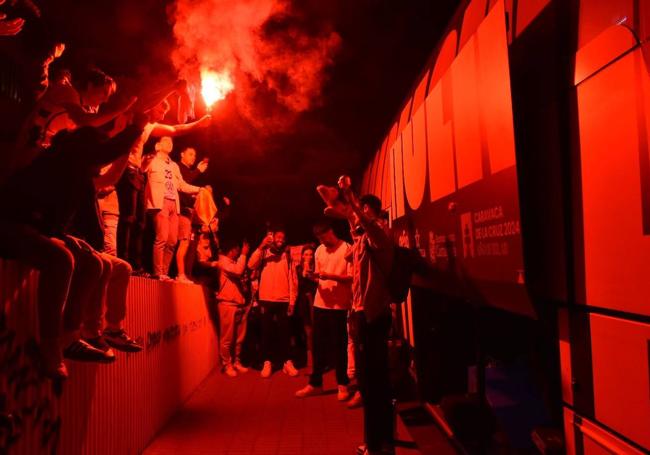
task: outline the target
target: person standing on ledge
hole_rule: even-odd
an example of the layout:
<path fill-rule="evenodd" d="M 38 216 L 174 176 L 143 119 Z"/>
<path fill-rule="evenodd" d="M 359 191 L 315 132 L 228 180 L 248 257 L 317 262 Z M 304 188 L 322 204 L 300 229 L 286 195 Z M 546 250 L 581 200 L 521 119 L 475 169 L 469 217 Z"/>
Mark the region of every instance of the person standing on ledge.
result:
<path fill-rule="evenodd" d="M 155 145 L 156 154 L 146 168 L 147 172 L 147 184 L 145 192 L 147 209 L 153 213 L 155 236 L 153 256 L 154 277 L 163 281 L 170 281 L 168 274 L 170 265 L 173 258 L 178 236 L 178 216 L 180 209 L 179 191 L 186 193 L 195 194 L 199 192 L 200 188 L 185 182 L 178 166 L 169 156 L 173 148 L 173 142 L 170 136 L 164 136 Z"/>
<path fill-rule="evenodd" d="M 196 196 L 188 193 L 180 193 L 180 200 L 181 210 L 178 223 L 179 223 L 178 237 L 179 243 L 176 255 L 176 260 L 178 271 L 177 281 L 184 283 L 192 283 L 187 274 L 191 274 L 194 255 L 190 249 L 190 245 L 192 238 L 192 222 L 194 214 L 194 205 Z M 194 167 L 196 160 L 196 149 L 189 147 L 181 151 L 179 167 L 183 180 L 190 184 L 195 184 L 201 175 L 204 174 L 208 166 L 208 159 L 204 158 Z"/>

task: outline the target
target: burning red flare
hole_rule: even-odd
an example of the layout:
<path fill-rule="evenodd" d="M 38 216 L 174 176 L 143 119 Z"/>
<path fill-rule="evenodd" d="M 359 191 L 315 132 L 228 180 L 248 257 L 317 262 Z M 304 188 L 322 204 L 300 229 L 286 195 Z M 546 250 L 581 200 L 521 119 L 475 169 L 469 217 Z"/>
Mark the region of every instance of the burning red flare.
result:
<path fill-rule="evenodd" d="M 210 109 L 213 105 L 215 103 L 224 99 L 234 88 L 234 84 L 230 76 L 229 72 L 225 70 L 220 72 L 204 69 L 201 72 L 201 92 L 207 108 Z"/>

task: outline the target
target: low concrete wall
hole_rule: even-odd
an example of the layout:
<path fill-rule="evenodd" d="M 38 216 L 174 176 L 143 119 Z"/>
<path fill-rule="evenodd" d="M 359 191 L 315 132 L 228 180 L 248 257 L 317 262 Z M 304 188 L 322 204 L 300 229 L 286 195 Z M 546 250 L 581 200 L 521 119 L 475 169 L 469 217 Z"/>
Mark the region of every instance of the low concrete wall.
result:
<path fill-rule="evenodd" d="M 200 286 L 161 282 L 133 277 L 128 294 L 128 307 L 125 329 L 145 345 L 144 351 L 135 355 L 117 352 L 118 360 L 110 365 L 86 364 L 67 361 L 70 377 L 59 390 L 50 381 L 39 376 L 35 368 L 34 351 L 37 323 L 35 306 L 37 274 L 14 262 L 0 260 L 0 298 L 3 310 L 0 322 L 0 448 L 9 447 L 9 453 L 34 455 L 44 453 L 110 455 L 140 453 L 165 423 L 214 368 L 218 361 L 216 336 L 210 317 L 206 298 Z"/>

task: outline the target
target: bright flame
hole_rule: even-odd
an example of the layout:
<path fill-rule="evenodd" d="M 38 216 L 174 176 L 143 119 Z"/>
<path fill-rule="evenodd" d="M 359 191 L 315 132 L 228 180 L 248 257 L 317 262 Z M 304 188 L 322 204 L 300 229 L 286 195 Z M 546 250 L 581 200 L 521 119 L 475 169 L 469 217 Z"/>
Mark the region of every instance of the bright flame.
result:
<path fill-rule="evenodd" d="M 207 108 L 211 108 L 213 104 L 225 98 L 229 92 L 234 89 L 234 84 L 229 74 L 226 70 L 219 72 L 205 69 L 201 71 L 201 92 Z"/>

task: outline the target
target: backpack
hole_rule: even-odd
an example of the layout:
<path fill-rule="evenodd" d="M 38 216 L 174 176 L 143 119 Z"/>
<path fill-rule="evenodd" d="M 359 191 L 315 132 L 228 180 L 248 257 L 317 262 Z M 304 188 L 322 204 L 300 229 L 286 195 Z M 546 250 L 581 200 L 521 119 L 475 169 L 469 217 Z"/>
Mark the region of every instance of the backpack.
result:
<path fill-rule="evenodd" d="M 417 257 L 413 256 L 417 254 L 414 250 L 399 246 L 394 246 L 394 255 L 391 269 L 387 277 L 388 285 L 388 289 L 393 303 L 401 303 L 405 301 L 407 297 L 410 288 L 412 275 L 415 273 Z"/>
<path fill-rule="evenodd" d="M 402 303 L 406 300 L 410 287 L 412 275 L 416 272 L 416 265 L 419 257 L 415 251 L 405 247 L 394 245 L 394 253 L 391 268 L 388 274 L 382 271 L 387 284 L 392 303 Z"/>

